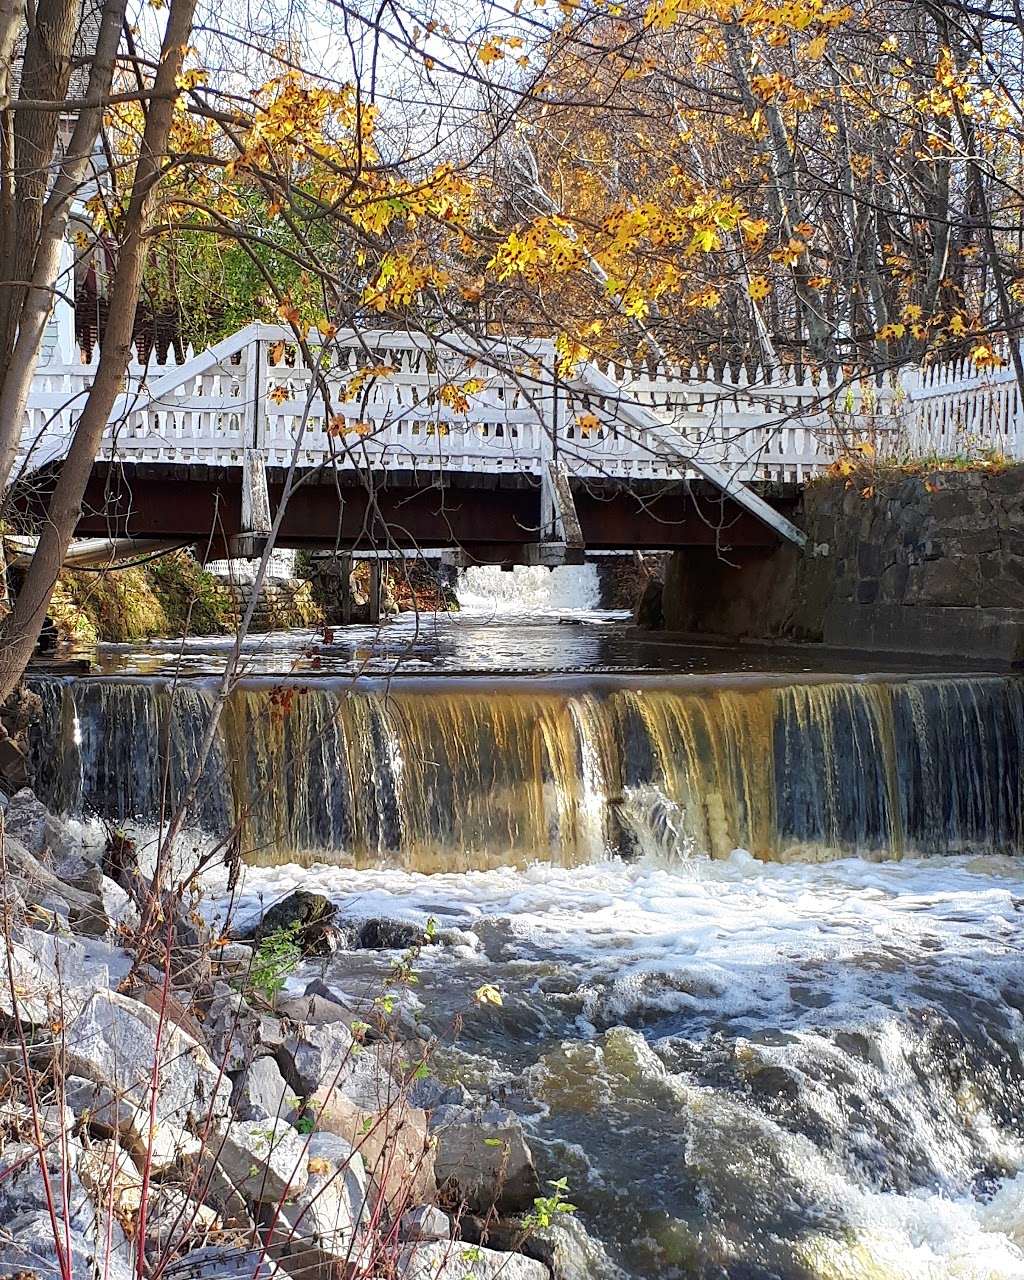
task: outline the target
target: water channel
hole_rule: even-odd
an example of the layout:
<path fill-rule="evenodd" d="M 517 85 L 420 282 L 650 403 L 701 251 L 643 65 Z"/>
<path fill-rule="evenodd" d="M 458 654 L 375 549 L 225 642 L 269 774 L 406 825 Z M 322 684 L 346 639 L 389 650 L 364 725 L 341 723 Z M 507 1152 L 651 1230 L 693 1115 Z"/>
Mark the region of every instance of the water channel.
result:
<path fill-rule="evenodd" d="M 579 1276 L 711 1280 L 991 1280 L 1024 1276 L 1024 780 L 1024 683 L 1011 676 L 919 670 L 867 672 L 858 660 L 765 650 L 686 649 L 636 635 L 623 616 L 596 612 L 587 572 L 485 573 L 463 583 L 461 616 L 404 618 L 382 630 L 253 637 L 224 717 L 193 818 L 198 840 L 221 839 L 236 823 L 248 863 L 240 894 L 243 916 L 301 886 L 329 894 L 350 918 L 436 919 L 447 942 L 425 950 L 413 999 L 430 1025 L 445 1026 L 481 983 L 495 983 L 505 1003 L 472 1011 L 438 1065 L 479 1097 L 496 1096 L 523 1115 L 543 1178 L 566 1177 L 590 1238 Z M 93 676 L 38 682 L 46 710 L 36 768 L 42 796 L 67 814 L 151 826 L 187 776 L 227 642 L 204 640 L 100 651 Z M 324 962 L 338 985 L 374 981 L 381 956 L 354 952 Z M 211 876 L 212 903 L 224 889 L 220 871 Z"/>

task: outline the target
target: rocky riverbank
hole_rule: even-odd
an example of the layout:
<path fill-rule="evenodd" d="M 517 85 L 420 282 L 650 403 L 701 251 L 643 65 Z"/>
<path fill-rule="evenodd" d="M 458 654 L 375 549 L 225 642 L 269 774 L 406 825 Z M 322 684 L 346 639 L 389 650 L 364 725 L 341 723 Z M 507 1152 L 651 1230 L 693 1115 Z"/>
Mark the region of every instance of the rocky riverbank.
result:
<path fill-rule="evenodd" d="M 24 789 L 4 804 L 3 916 L 8 956 L 0 985 L 0 1276 L 54 1280 L 119 1280 L 148 1275 L 194 1280 L 226 1276 L 361 1277 L 372 1280 L 583 1280 L 589 1245 L 558 1188 L 544 1197 L 521 1124 L 512 1112 L 433 1073 L 437 1036 L 405 1015 L 400 988 L 413 980 L 420 947 L 439 943 L 432 931 L 375 919 L 346 926 L 325 898 L 299 893 L 272 908 L 246 935 L 210 933 L 185 885 L 160 890 L 139 868 L 131 842 L 114 832 L 103 847 L 89 847 Z M 308 954 L 341 947 L 393 951 L 390 973 L 374 996 L 360 1000 L 318 978 L 286 997 Z M 498 991 L 484 986 L 474 996 L 481 1003 L 501 1000 Z"/>

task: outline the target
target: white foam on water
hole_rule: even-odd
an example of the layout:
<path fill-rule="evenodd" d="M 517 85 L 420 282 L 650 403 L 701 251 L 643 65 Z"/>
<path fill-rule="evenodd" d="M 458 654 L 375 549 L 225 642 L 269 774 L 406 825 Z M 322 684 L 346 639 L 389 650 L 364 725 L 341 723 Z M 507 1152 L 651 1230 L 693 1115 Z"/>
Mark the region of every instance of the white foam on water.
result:
<path fill-rule="evenodd" d="M 459 575 L 456 593 L 462 612 L 470 614 L 525 614 L 532 615 L 563 612 L 597 610 L 601 598 L 597 567 L 591 563 L 579 566 L 565 565 L 550 570 L 542 566 L 515 566 L 509 573 L 496 566 L 477 566 L 464 569 Z"/>
<path fill-rule="evenodd" d="M 242 908 L 251 912 L 299 887 L 327 894 L 350 916 L 384 916 L 420 922 L 432 913 L 442 927 L 468 928 L 488 918 L 505 918 L 522 954 L 557 956 L 593 982 L 607 1017 L 626 1016 L 636 1000 L 669 1012 L 711 1008 L 759 1023 L 781 1019 L 802 1025 L 808 1012 L 792 1001 L 791 984 L 797 979 L 821 991 L 842 1017 L 849 1017 L 858 1000 L 874 1001 L 879 982 L 893 990 L 941 966 L 973 993 L 993 992 L 1024 951 L 1024 918 L 1016 905 L 1024 895 L 1024 868 L 1004 858 L 935 858 L 876 863 L 851 858 L 827 864 L 764 864 L 739 849 L 724 861 L 693 858 L 674 867 L 609 861 L 566 869 L 538 863 L 528 868 L 425 875 L 393 869 L 351 869 L 334 866 L 251 868 L 245 872 Z M 824 1009 L 816 1006 L 809 1013 L 817 1026 Z"/>
<path fill-rule="evenodd" d="M 749 1175 L 755 1191 L 775 1177 L 806 1189 L 842 1222 L 839 1230 L 809 1225 L 793 1246 L 793 1261 L 819 1280 L 1024 1280 L 1024 1149 L 1017 1134 L 1008 1132 L 981 1080 L 959 1088 L 941 1068 L 922 1078 L 914 1056 L 930 1052 L 930 1003 L 998 1008 L 1003 1038 L 1024 1043 L 1019 993 L 1024 949 L 1024 864 L 998 857 L 910 859 L 882 864 L 852 859 L 821 865 L 762 864 L 739 849 L 722 862 L 693 858 L 673 865 L 602 863 L 564 869 L 539 864 L 529 868 L 427 876 L 398 870 L 291 866 L 245 871 L 240 904 L 250 915 L 299 886 L 328 894 L 348 918 L 390 917 L 423 923 L 428 916 L 478 945 L 425 950 L 420 966 L 471 991 L 484 980 L 504 988 L 508 1005 L 544 1001 L 543 974 L 559 974 L 559 990 L 575 990 L 582 1008 L 571 1044 L 599 1047 L 617 1024 L 646 1025 L 654 1036 L 699 1048 L 724 1033 L 752 1063 L 799 1081 L 801 1105 L 836 1140 L 834 1151 L 788 1129 L 741 1096 L 695 1081 L 688 1070 L 675 1077 L 693 1126 L 685 1160 L 698 1170 L 703 1143 L 711 1186 L 716 1162 L 740 1169 L 762 1134 L 775 1163 Z M 892 1157 L 876 1137 L 895 1114 L 909 1183 L 900 1189 L 884 1189 L 863 1170 Z M 863 1063 L 839 1048 L 838 1033 L 868 1037 Z M 996 1173 L 985 1192 L 974 1193 L 978 1161 Z M 499 926 L 503 944 L 496 950 L 478 944 Z M 734 1167 L 723 1153 L 728 1133 L 737 1147 Z M 918 1186 L 913 1169 L 929 1171 Z"/>

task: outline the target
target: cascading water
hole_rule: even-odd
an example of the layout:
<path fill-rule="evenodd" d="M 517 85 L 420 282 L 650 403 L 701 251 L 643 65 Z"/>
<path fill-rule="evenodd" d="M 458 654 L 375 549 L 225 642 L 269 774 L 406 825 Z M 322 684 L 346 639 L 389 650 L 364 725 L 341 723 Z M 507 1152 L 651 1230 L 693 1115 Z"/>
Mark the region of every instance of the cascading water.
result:
<path fill-rule="evenodd" d="M 592 563 L 580 566 L 559 566 L 555 568 L 515 566 L 511 571 L 502 571 L 498 566 L 480 566 L 463 569 L 459 575 L 456 594 L 462 609 L 476 613 L 493 614 L 528 614 L 597 609 L 601 600 L 597 566 Z"/>
<path fill-rule="evenodd" d="M 846 854 L 891 857 L 909 852 L 1019 852 L 1022 836 L 1020 752 L 1024 743 L 1024 685 L 1011 678 L 799 682 L 782 680 L 661 681 L 639 677 L 631 681 L 480 681 L 309 682 L 281 697 L 281 685 L 257 681 L 240 684 L 229 700 L 194 818 L 216 836 L 241 821 L 254 862 L 273 862 L 302 857 L 369 865 L 383 858 L 423 871 L 548 861 L 567 865 L 666 848 L 723 857 L 739 846 L 769 861 Z M 154 821 L 182 790 L 211 704 L 205 683 L 109 678 L 44 685 L 46 714 L 38 772 L 43 797 L 65 812 Z"/>
<path fill-rule="evenodd" d="M 313 674 L 243 680 L 228 704 L 192 822 L 219 837 L 241 821 L 249 865 L 236 892 L 244 914 L 300 886 L 330 894 L 346 918 L 436 919 L 442 944 L 422 950 L 417 984 L 403 994 L 425 1026 L 461 1028 L 433 1059 L 439 1074 L 521 1113 L 542 1180 L 565 1177 L 579 1209 L 575 1280 L 1024 1280 L 1024 881 L 1021 752 L 1024 747 L 1024 682 L 1008 677 L 832 678 L 644 675 L 360 680 Z M 45 705 L 37 762 L 40 791 L 63 811 L 151 823 L 184 785 L 211 701 L 208 681 L 114 676 L 37 684 Z M 365 985 L 393 980 L 392 955 L 357 951 L 324 961 L 323 978 L 357 1002 Z M 466 1008 L 468 995 L 485 982 L 501 988 L 503 1005 Z M 210 872 L 210 914 L 228 899 L 223 870 Z M 298 995 L 313 975 L 307 965 L 288 981 Z"/>

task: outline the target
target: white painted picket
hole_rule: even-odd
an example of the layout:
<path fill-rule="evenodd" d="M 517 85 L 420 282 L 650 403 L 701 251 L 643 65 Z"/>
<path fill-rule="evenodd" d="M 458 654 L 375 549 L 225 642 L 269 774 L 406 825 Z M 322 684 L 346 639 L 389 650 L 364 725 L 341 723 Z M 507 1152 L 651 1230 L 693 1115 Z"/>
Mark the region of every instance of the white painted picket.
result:
<path fill-rule="evenodd" d="M 992 455 L 1024 461 L 1024 420 L 1019 389 L 1011 367 L 977 372 L 962 362 L 910 371 L 887 384 L 744 371 L 717 379 L 709 369 L 613 366 L 606 369 L 619 391 L 609 396 L 604 371 L 585 369 L 566 383 L 555 379 L 553 344 L 539 341 L 471 347 L 464 337 L 433 338 L 391 331 L 340 334 L 317 375 L 330 401 L 330 417 L 320 395 L 309 396 L 313 375 L 298 358 L 289 329 L 254 323 L 203 353 L 161 366 L 132 365 L 102 443 L 101 460 L 240 465 L 246 450 L 258 450 L 271 467 L 289 463 L 299 437 L 299 465 L 483 472 L 521 471 L 539 475 L 553 456 L 579 478 L 668 478 L 714 466 L 742 480 L 804 481 L 865 440 L 884 458 L 962 458 Z M 64 454 L 96 369 L 97 352 L 90 364 L 45 363 L 37 373 L 22 436 L 22 465 L 31 470 Z M 640 417 L 618 413 L 615 400 L 650 411 Z M 360 383 L 356 394 L 344 397 L 354 378 Z M 661 428 L 644 429 L 652 414 Z"/>

